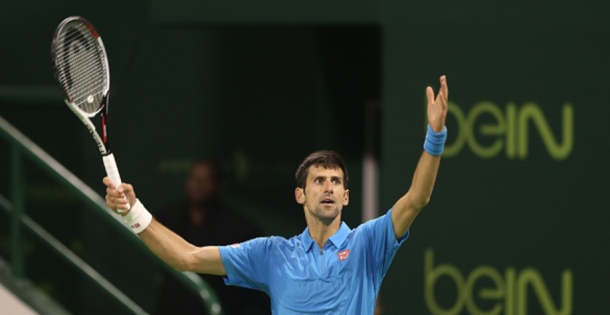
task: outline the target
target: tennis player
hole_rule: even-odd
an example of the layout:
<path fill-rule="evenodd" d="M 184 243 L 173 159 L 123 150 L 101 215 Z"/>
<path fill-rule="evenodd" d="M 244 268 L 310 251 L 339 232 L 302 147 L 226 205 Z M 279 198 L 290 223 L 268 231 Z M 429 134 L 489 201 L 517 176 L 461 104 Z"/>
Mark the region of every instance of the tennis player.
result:
<path fill-rule="evenodd" d="M 258 238 L 235 245 L 197 247 L 190 244 L 155 220 L 136 197 L 133 187 L 127 183 L 116 188 L 108 178 L 103 179 L 107 188 L 106 203 L 115 211 L 133 206 L 123 217 L 146 245 L 160 258 L 178 270 L 223 276 L 226 284 L 244 287 L 262 291 L 270 295 L 273 315 L 305 314 L 370 315 L 374 313 L 376 297 L 384 277 L 399 247 L 409 237 L 409 228 L 417 215 L 430 199 L 437 174 L 447 133 L 445 126 L 448 104 L 448 89 L 446 77 L 440 76 L 441 87 L 436 97 L 430 86 L 426 92 L 428 101 L 427 114 L 429 124 L 423 152 L 415 171 L 410 189 L 387 213 L 352 230 L 341 219 L 342 208 L 349 204 L 348 174 L 341 156 L 333 151 L 317 151 L 306 157 L 296 172 L 295 200 L 303 206 L 307 227 L 301 234 L 288 239 L 275 236 Z"/>

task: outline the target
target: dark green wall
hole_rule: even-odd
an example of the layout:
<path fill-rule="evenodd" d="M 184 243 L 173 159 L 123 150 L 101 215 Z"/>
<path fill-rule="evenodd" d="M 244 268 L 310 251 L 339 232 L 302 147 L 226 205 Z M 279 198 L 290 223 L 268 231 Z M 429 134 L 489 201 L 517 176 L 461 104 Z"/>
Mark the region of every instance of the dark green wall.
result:
<path fill-rule="evenodd" d="M 413 225 L 411 239 L 397 257 L 383 287 L 393 314 L 405 313 L 462 314 L 602 314 L 607 308 L 604 298 L 609 292 L 605 285 L 610 280 L 605 268 L 610 261 L 606 245 L 609 239 L 604 230 L 609 217 L 605 195 L 610 167 L 603 165 L 610 155 L 604 133 L 605 119 L 609 112 L 603 95 L 609 80 L 602 74 L 610 70 L 605 58 L 610 50 L 608 39 L 609 25 L 602 17 L 605 5 L 593 2 L 517 3 L 439 1 L 406 4 L 390 1 L 386 36 L 384 78 L 384 106 L 382 198 L 388 205 L 404 191 L 421 148 L 424 114 L 423 97 L 423 84 L 437 85 L 436 76 L 441 73 L 448 74 L 451 100 L 473 124 L 459 124 L 453 111 L 448 123 L 451 147 L 460 136 L 469 139 L 463 148 L 444 160 L 432 201 Z M 530 120 L 510 119 L 513 108 L 517 116 L 539 111 L 557 142 L 562 145 L 568 141 L 562 134 L 573 123 L 573 144 L 566 154 L 550 155 L 537 125 Z M 489 148 L 496 144 L 501 147 L 499 152 L 486 156 L 467 143 Z M 512 149 L 524 145 L 523 139 L 528 140 L 526 156 L 517 155 Z M 564 104 L 570 104 L 573 114 L 563 123 Z M 523 138 L 519 137 L 526 129 L 530 132 Z M 498 120 L 504 121 L 504 127 L 498 127 Z"/>
<path fill-rule="evenodd" d="M 338 3 L 314 1 L 289 5 L 279 1 L 225 3 L 185 1 L 80 2 L 34 2 L 2 4 L 0 38 L 13 44 L 0 49 L 0 114 L 8 119 L 101 194 L 103 170 L 92 140 L 49 89 L 33 93 L 40 100 L 14 100 L 10 86 L 54 86 L 48 53 L 52 31 L 65 15 L 80 14 L 94 22 L 106 43 L 112 75 L 111 132 L 115 154 L 124 179 L 135 184 L 138 194 L 152 211 L 181 197 L 183 176 L 191 160 L 207 155 L 224 159 L 231 183 L 227 198 L 234 207 L 263 225 L 267 234 L 294 235 L 304 228 L 301 211 L 292 199 L 293 171 L 306 153 L 327 147 L 344 153 L 351 170 L 353 204 L 347 209 L 346 219 L 353 227 L 359 223 L 364 109 L 366 102 L 382 98 L 379 145 L 381 209 L 387 209 L 407 190 L 425 135 L 425 85 L 438 86 L 438 75 L 448 74 L 452 105 L 448 123 L 450 138 L 432 201 L 413 225 L 411 239 L 402 247 L 381 289 L 387 314 L 543 314 L 549 305 L 559 311 L 547 314 L 597 314 L 604 308 L 609 275 L 603 268 L 610 263 L 604 226 L 608 218 L 606 200 L 609 150 L 605 138 L 605 118 L 610 114 L 604 98 L 608 83 L 609 24 L 602 14 L 610 8 L 601 2 L 507 3 L 437 1 L 416 3 L 393 0 Z M 83 214 L 72 216 L 83 228 L 74 235 L 85 243 L 84 255 L 148 308 L 154 307 L 154 268 L 141 270 L 139 289 L 122 282 L 122 266 L 138 261 L 110 234 L 99 240 L 109 230 Z M 96 295 L 92 288 L 80 293 L 89 300 Z M 75 308 L 91 312 L 97 302 Z M 4 146 L 0 159 L 8 158 Z M 9 189 L 3 180 L 0 189 Z"/>

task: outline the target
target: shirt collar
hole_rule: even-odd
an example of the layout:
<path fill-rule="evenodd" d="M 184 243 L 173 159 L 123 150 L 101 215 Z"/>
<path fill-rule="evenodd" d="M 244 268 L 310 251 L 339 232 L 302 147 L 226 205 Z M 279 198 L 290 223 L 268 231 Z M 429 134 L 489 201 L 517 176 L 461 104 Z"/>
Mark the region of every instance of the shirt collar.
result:
<path fill-rule="evenodd" d="M 338 231 L 329 238 L 332 244 L 337 248 L 338 248 L 343 244 L 351 230 L 344 221 L 342 222 Z M 307 227 L 301 235 L 301 239 L 305 250 L 308 252 L 313 247 L 314 241 L 311 237 L 309 233 L 309 228 Z"/>

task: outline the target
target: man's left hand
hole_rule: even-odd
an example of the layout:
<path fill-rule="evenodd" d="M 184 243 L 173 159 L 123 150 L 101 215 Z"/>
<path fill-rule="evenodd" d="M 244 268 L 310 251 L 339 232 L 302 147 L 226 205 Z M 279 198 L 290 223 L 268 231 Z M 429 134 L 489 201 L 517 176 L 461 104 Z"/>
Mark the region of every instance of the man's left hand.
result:
<path fill-rule="evenodd" d="M 442 75 L 440 78 L 441 87 L 435 99 L 434 94 L 432 87 L 427 87 L 426 91 L 428 102 L 427 112 L 428 120 L 429 124 L 435 132 L 439 132 L 443 131 L 445 124 L 448 108 L 448 89 L 446 76 Z"/>

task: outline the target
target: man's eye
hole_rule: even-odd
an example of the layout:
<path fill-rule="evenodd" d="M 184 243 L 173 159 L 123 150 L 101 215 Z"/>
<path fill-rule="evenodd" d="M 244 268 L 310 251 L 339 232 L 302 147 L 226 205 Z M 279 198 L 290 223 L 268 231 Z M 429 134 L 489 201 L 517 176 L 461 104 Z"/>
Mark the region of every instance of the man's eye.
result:
<path fill-rule="evenodd" d="M 319 179 L 315 179 L 314 182 L 315 183 L 319 184 L 320 182 L 321 184 L 321 180 Z"/>
<path fill-rule="evenodd" d="M 336 179 L 331 182 L 334 182 L 332 183 L 336 185 L 340 184 L 340 181 Z"/>

